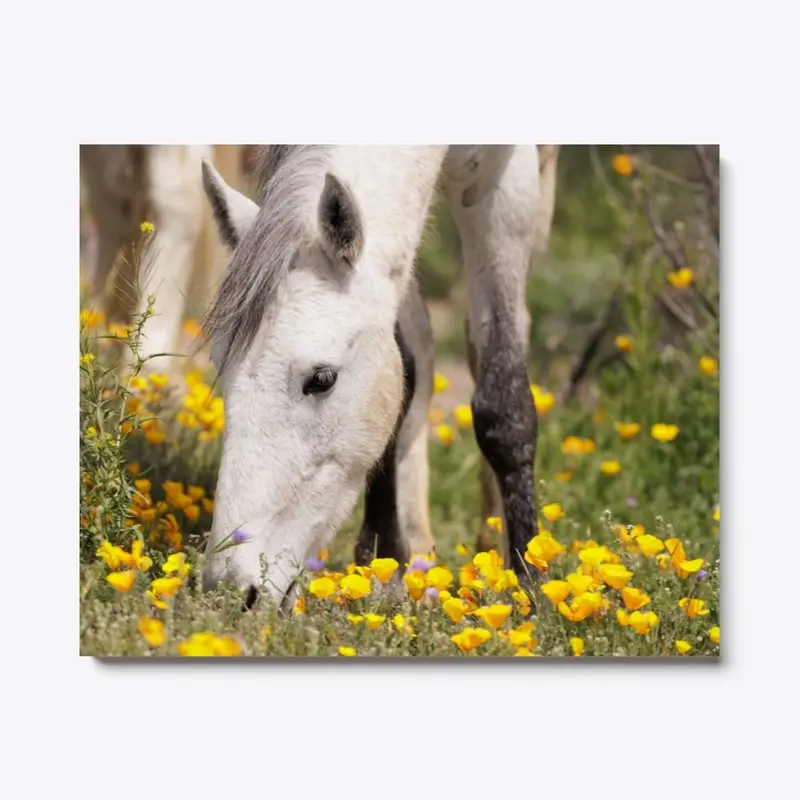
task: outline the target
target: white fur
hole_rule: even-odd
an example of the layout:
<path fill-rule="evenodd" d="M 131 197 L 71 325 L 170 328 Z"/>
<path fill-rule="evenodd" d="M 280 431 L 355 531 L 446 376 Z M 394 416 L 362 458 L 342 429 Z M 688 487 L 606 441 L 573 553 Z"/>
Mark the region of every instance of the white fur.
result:
<path fill-rule="evenodd" d="M 158 221 L 153 242 L 148 249 L 148 255 L 143 266 L 142 296 L 139 311 L 144 311 L 149 293 L 156 293 L 155 315 L 145 328 L 145 355 L 176 352 L 184 303 L 192 266 L 192 261 L 201 231 L 205 199 L 200 178 L 200 166 L 203 159 L 211 157 L 211 147 L 204 145 L 179 146 L 159 145 L 147 149 L 147 175 L 151 201 Z M 162 368 L 163 360 L 154 363 L 155 368 Z"/>
<path fill-rule="evenodd" d="M 445 147 L 418 148 L 335 148 L 327 168 L 349 187 L 357 202 L 365 240 L 353 268 L 330 264 L 320 244 L 319 225 L 315 239 L 303 247 L 283 289 L 281 302 L 268 311 L 260 332 L 243 362 L 229 375 L 225 383 L 226 425 L 209 549 L 213 548 L 238 528 L 251 538 L 248 542 L 209 558 L 205 581 L 208 587 L 223 579 L 241 586 L 260 585 L 261 558 L 266 559 L 269 594 L 280 600 L 308 556 L 329 540 L 354 505 L 370 467 L 377 461 L 392 432 L 402 400 L 402 368 L 394 337 L 394 320 L 407 283 Z M 327 395 L 303 395 L 302 387 L 315 365 L 329 365 L 338 370 L 338 381 Z M 316 221 L 317 204 L 307 209 Z"/>
<path fill-rule="evenodd" d="M 281 600 L 307 558 L 330 539 L 353 506 L 370 467 L 379 459 L 399 412 L 402 391 L 400 358 L 392 335 L 397 312 L 411 273 L 431 198 L 440 173 L 461 234 L 469 295 L 469 315 L 479 359 L 483 357 L 485 328 L 499 303 L 506 318 L 514 318 L 522 349 L 526 345 L 528 320 L 523 291 L 534 244 L 534 217 L 539 199 L 537 147 L 432 146 L 428 147 L 333 147 L 325 167 L 350 189 L 360 213 L 364 245 L 352 268 L 331 264 L 321 243 L 315 203 L 307 207 L 312 238 L 303 244 L 278 301 L 265 314 L 260 331 L 243 361 L 227 376 L 225 388 L 226 423 L 209 552 L 237 528 L 251 538 L 246 543 L 209 557 L 204 582 L 209 589 L 222 579 L 243 587 L 260 585 L 261 558 L 266 559 L 269 595 Z M 418 507 L 427 497 L 426 449 L 421 439 L 400 467 L 400 491 L 412 492 L 418 501 L 400 502 L 403 528 L 421 530 L 420 545 L 428 546 L 427 512 Z M 336 386 L 325 396 L 303 396 L 302 385 L 314 366 L 326 364 L 339 369 Z M 226 192 L 237 225 L 247 226 L 254 211 Z M 469 207 L 462 206 L 468 191 Z"/>

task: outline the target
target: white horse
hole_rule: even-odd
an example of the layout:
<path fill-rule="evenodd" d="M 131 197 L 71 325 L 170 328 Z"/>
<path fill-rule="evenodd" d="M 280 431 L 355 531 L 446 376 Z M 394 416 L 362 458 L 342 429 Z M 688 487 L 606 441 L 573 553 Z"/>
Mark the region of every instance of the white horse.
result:
<path fill-rule="evenodd" d="M 181 321 L 193 282 L 212 286 L 220 277 L 216 272 L 224 263 L 225 253 L 220 247 L 204 196 L 201 175 L 201 161 L 212 156 L 229 182 L 241 189 L 243 182 L 242 146 L 178 145 L 83 145 L 80 152 L 85 204 L 91 213 L 81 217 L 83 238 L 87 240 L 86 269 L 90 293 L 111 322 L 128 324 L 133 313 L 145 311 L 150 293 L 156 294 L 155 315 L 145 326 L 143 347 L 144 355 L 181 352 Z M 135 297 L 135 276 L 128 262 L 133 260 L 132 244 L 141 239 L 140 225 L 144 220 L 155 224 L 155 230 L 140 267 L 140 299 Z M 150 369 L 172 371 L 181 365 L 179 359 L 159 358 L 147 363 Z"/>
<path fill-rule="evenodd" d="M 304 562 L 333 537 L 367 481 L 366 514 L 355 557 L 362 564 L 375 554 L 396 556 L 401 563 L 412 553 L 429 552 L 435 548 L 428 521 L 427 406 L 431 394 L 432 348 L 426 313 L 414 283 L 413 264 L 434 191 L 443 189 L 461 236 L 468 293 L 468 329 L 476 386 L 472 402 L 476 440 L 497 482 L 484 490 L 484 510 L 503 513 L 511 564 L 521 578 L 527 574 L 522 556 L 537 527 L 533 476 L 537 421 L 525 364 L 529 325 L 524 290 L 531 263 L 545 248 L 552 218 L 557 148 L 530 146 L 435 146 L 409 147 L 359 146 L 273 146 L 264 148 L 259 205 L 229 187 L 208 161 L 203 164 L 204 184 L 223 239 L 232 250 L 232 259 L 204 323 L 225 396 L 226 425 L 204 581 L 207 590 L 223 581 L 247 590 L 251 604 L 262 587 L 275 601 L 286 601 Z M 237 546 L 212 552 L 235 534 Z"/>

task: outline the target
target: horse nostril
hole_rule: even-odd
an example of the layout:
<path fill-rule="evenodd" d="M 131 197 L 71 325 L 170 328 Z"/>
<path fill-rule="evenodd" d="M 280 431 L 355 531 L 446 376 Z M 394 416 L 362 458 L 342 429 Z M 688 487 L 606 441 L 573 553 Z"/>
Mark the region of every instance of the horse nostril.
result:
<path fill-rule="evenodd" d="M 250 586 L 247 592 L 244 603 L 246 611 L 252 609 L 256 602 L 258 598 L 258 589 L 254 586 Z"/>

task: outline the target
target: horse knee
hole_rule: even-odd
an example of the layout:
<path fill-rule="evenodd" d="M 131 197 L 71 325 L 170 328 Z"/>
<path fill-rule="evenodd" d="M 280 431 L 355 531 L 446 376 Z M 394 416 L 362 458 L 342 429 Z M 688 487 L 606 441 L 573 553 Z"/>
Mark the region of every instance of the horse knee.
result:
<path fill-rule="evenodd" d="M 529 387 L 528 378 L 521 347 L 502 346 L 501 337 L 495 332 L 489 339 L 489 346 L 481 359 L 476 388 L 472 402 L 475 435 L 481 449 L 501 482 L 506 474 L 518 471 L 523 465 L 532 463 L 537 429 L 537 418 Z"/>

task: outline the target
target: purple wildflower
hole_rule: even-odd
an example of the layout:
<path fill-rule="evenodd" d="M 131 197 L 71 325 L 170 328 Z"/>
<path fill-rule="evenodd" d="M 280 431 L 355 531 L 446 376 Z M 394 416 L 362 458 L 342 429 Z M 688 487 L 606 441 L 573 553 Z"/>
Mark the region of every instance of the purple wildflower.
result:
<path fill-rule="evenodd" d="M 439 595 L 439 590 L 434 587 L 428 587 L 425 591 L 425 595 L 433 600 L 437 600 Z"/>
<path fill-rule="evenodd" d="M 307 559 L 304 565 L 306 569 L 314 572 L 318 572 L 324 570 L 325 563 L 322 559 L 315 557 Z"/>
<path fill-rule="evenodd" d="M 638 502 L 636 498 L 632 496 L 629 496 L 626 500 L 626 505 L 630 507 L 634 507 L 638 506 Z"/>
<path fill-rule="evenodd" d="M 242 530 L 240 529 L 236 529 L 233 534 L 232 539 L 235 544 L 242 544 L 249 541 L 251 537 Z"/>
<path fill-rule="evenodd" d="M 432 567 L 435 562 L 430 562 L 422 556 L 418 556 L 409 564 L 409 568 L 413 570 L 418 570 L 422 572 L 426 572 Z"/>
<path fill-rule="evenodd" d="M 697 577 L 699 581 L 705 580 L 708 575 L 708 571 L 704 569 L 700 569 L 697 574 Z"/>

